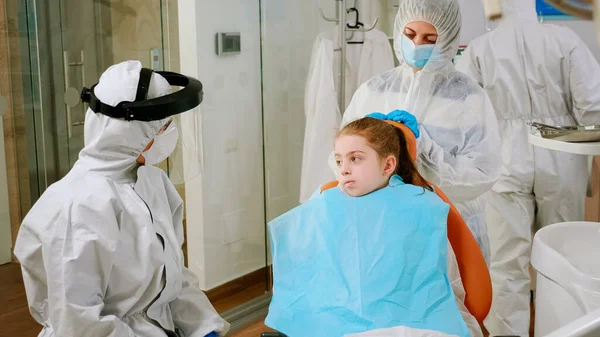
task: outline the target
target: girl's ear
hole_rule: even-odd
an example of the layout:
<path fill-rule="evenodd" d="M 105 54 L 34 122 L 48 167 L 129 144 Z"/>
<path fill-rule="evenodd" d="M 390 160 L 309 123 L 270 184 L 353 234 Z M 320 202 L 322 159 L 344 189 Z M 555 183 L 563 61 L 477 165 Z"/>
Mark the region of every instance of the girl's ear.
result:
<path fill-rule="evenodd" d="M 393 175 L 396 170 L 397 162 L 396 156 L 390 155 L 384 160 L 383 173 L 384 176 L 389 176 Z"/>

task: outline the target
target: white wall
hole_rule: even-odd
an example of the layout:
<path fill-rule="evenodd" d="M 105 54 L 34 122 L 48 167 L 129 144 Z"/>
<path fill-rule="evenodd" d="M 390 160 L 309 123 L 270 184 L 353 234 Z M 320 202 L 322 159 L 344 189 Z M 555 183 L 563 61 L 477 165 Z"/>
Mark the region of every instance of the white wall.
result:
<path fill-rule="evenodd" d="M 462 22 L 460 41 L 460 45 L 467 45 L 473 39 L 485 33 L 486 29 L 482 0 L 459 0 L 461 10 Z"/>
<path fill-rule="evenodd" d="M 470 41 L 486 32 L 486 23 L 484 16 L 482 1 L 478 0 L 459 0 L 461 8 L 462 20 L 463 23 L 461 33 L 460 45 L 467 45 Z M 555 24 L 568 26 L 576 32 L 589 47 L 598 60 L 600 60 L 600 47 L 598 44 L 592 21 L 572 20 L 556 21 L 548 20 L 544 20 L 545 23 Z M 493 24 L 489 26 L 494 27 Z"/>
<path fill-rule="evenodd" d="M 204 167 L 201 175 L 186 184 L 186 195 L 188 242 L 188 256 L 190 269 L 198 275 L 202 289 L 210 289 L 266 266 L 265 245 L 264 192 L 261 114 L 259 12 L 258 1 L 232 0 L 208 1 L 180 0 L 179 5 L 179 25 L 181 56 L 181 72 L 198 78 L 204 84 L 204 100 L 200 107 L 202 118 L 202 137 L 204 156 Z M 215 52 L 215 36 L 216 32 L 241 32 L 241 55 L 217 56 Z"/>

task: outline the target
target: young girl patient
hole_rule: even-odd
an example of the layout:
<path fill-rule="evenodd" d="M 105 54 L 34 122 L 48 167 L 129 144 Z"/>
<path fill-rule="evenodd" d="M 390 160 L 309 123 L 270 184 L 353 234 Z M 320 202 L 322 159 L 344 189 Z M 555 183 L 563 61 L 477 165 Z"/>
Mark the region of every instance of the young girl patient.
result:
<path fill-rule="evenodd" d="M 338 337 L 380 329 L 399 327 L 414 329 L 409 336 L 471 336 L 460 310 L 449 280 L 447 226 L 449 206 L 440 199 L 417 171 L 409 153 L 409 147 L 402 131 L 381 120 L 367 117 L 348 124 L 337 136 L 335 142 L 335 158 L 339 171 L 337 188 L 321 189 L 306 203 L 270 222 L 268 226 L 272 244 L 274 282 L 272 299 L 265 325 L 292 337 L 315 336 Z"/>
<path fill-rule="evenodd" d="M 387 186 L 392 175 L 398 175 L 404 183 L 409 184 L 424 186 L 429 190 L 434 191 L 431 187 L 427 186 L 425 179 L 420 175 L 410 157 L 405 138 L 401 130 L 381 120 L 367 117 L 354 121 L 343 128 L 337 136 L 335 142 L 335 160 L 338 167 L 338 180 L 340 189 L 349 196 L 360 197 Z"/>
<path fill-rule="evenodd" d="M 387 186 L 392 175 L 397 175 L 406 183 L 425 187 L 429 192 L 434 190 L 418 171 L 410 154 L 409 145 L 401 129 L 378 119 L 366 117 L 350 123 L 339 132 L 336 138 L 334 147 L 336 164 L 338 168 L 338 187 L 347 195 L 357 197 L 362 196 Z M 472 337 L 479 337 L 483 336 L 479 325 L 474 317 L 469 313 L 464 304 L 465 294 L 461 281 L 456 259 L 450 246 L 448 246 L 448 273 L 456 299 L 456 302 L 469 329 Z M 313 196 L 313 198 L 322 193 L 320 188 Z M 413 133 L 419 132 L 413 129 Z"/>

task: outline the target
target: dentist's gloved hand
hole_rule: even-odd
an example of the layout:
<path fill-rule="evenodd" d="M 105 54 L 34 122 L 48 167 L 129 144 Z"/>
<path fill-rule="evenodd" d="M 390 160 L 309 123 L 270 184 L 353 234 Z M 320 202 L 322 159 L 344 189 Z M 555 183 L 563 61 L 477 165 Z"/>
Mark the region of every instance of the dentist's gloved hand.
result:
<path fill-rule="evenodd" d="M 217 333 L 216 332 L 212 332 L 207 335 L 204 337 L 218 337 Z"/>
<path fill-rule="evenodd" d="M 401 123 L 407 126 L 414 133 L 417 140 L 420 136 L 419 126 L 416 117 L 410 113 L 404 110 L 395 110 L 386 115 L 379 112 L 375 112 L 367 115 L 366 117 L 369 117 L 384 120 L 389 120 Z"/>

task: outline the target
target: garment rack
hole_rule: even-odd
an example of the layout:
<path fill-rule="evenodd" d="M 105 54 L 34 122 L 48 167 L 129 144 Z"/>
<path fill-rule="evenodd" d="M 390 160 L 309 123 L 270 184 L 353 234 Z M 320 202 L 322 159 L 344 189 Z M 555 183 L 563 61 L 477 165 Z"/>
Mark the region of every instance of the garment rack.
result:
<path fill-rule="evenodd" d="M 369 28 L 351 28 L 346 25 L 346 15 L 352 11 L 356 11 L 358 19 L 358 12 L 355 7 L 356 5 L 356 0 L 355 1 L 353 9 L 347 9 L 347 0 L 333 0 L 337 2 L 336 13 L 336 17 L 334 18 L 327 17 L 321 8 L 319 8 L 319 13 L 324 20 L 337 23 L 339 38 L 339 46 L 333 51 L 340 52 L 339 63 L 339 73 L 338 103 L 341 115 L 343 115 L 345 110 L 345 79 L 346 71 L 345 67 L 346 61 L 346 32 L 367 32 L 373 30 L 378 22 L 378 18 L 377 17 Z"/>

